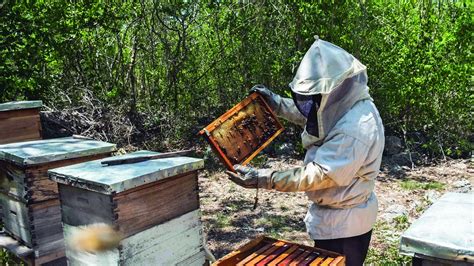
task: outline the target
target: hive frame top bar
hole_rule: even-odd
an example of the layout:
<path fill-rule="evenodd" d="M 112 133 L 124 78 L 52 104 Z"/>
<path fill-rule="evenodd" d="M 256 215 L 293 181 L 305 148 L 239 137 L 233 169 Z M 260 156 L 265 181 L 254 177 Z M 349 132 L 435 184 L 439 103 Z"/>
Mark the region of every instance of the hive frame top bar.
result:
<path fill-rule="evenodd" d="M 227 155 L 221 148 L 217 142 L 212 136 L 211 132 L 223 124 L 227 120 L 249 105 L 253 100 L 260 99 L 263 106 L 273 118 L 275 122 L 278 129 L 270 138 L 251 154 L 242 162 L 240 164 L 244 165 L 250 162 L 253 158 L 273 141 L 284 129 L 283 125 L 279 121 L 277 117 L 259 93 L 255 92 L 251 94 L 241 102 L 233 107 L 225 113 L 211 123 L 198 133 L 205 137 L 217 153 L 219 157 L 224 164 L 229 170 L 234 171 L 233 166 Z"/>
<path fill-rule="evenodd" d="M 244 263 L 249 259 L 260 262 L 267 259 L 265 258 L 268 256 L 276 255 L 270 259 L 280 259 L 277 263 L 281 263 L 286 258 L 290 258 L 290 254 L 286 253 L 284 258 L 280 258 L 279 255 L 283 255 L 287 250 L 274 253 L 269 254 L 264 250 L 269 249 L 270 244 L 274 246 L 280 246 L 287 245 L 295 247 L 296 246 L 297 250 L 293 249 L 294 253 L 298 250 L 304 250 L 310 253 L 316 253 L 326 259 L 330 259 L 331 265 L 345 265 L 345 256 L 334 252 L 314 247 L 302 245 L 282 240 L 272 238 L 262 235 L 261 235 L 256 238 L 248 242 L 242 246 L 221 258 L 212 264 L 212 266 L 222 266 L 235 265 L 237 262 Z M 244 265 L 255 265 L 251 262 Z M 296 257 L 294 257 L 291 262 L 295 262 Z M 316 265 L 329 265 L 327 264 L 321 264 L 317 263 Z M 271 261 L 271 265 L 275 264 L 275 262 Z M 266 261 L 266 265 L 270 261 Z M 316 257 L 311 258 L 316 260 Z M 277 251 L 274 248 L 273 251 Z"/>
<path fill-rule="evenodd" d="M 44 140 L 39 140 L 6 144 L 4 145 L 0 145 L 0 159 L 9 162 L 22 166 L 34 165 L 69 159 L 105 153 L 112 152 L 116 150 L 116 145 L 109 143 L 100 141 L 83 139 L 78 139 L 71 137 L 67 137 L 65 138 L 60 138 Z"/>
<path fill-rule="evenodd" d="M 104 166 L 100 163 L 107 158 L 54 169 L 48 171 L 50 179 L 56 182 L 106 194 L 118 193 L 153 182 L 192 171 L 198 170 L 204 168 L 204 160 L 202 159 L 187 157 L 174 157 L 172 158 L 152 160 L 131 164 L 125 164 L 109 166 Z M 113 158 L 129 158 L 137 156 L 154 155 L 160 153 L 148 151 L 139 151 Z"/>
<path fill-rule="evenodd" d="M 0 112 L 4 111 L 8 111 L 26 109 L 41 108 L 43 104 L 42 101 L 38 100 L 34 101 L 17 101 L 2 103 L 0 103 Z"/>
<path fill-rule="evenodd" d="M 474 219 L 474 193 L 446 193 L 422 214 L 420 218 L 413 223 L 406 232 L 404 232 L 401 238 L 400 249 L 402 254 L 413 256 L 417 254 L 443 259 L 455 261 L 474 262 L 474 233 L 473 229 Z"/>

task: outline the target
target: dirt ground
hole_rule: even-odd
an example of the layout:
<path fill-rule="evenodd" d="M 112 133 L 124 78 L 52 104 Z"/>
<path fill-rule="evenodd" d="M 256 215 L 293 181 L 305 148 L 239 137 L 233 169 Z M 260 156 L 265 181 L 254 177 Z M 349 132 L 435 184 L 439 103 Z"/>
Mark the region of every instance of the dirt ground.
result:
<path fill-rule="evenodd" d="M 312 241 L 307 236 L 303 220 L 310 202 L 303 193 L 290 193 L 270 192 L 259 190 L 259 203 L 257 209 L 253 210 L 255 190 L 241 188 L 229 181 L 223 171 L 210 172 L 205 170 L 200 176 L 200 193 L 203 221 L 209 248 L 218 259 L 243 244 L 261 234 L 305 244 L 312 245 Z M 368 257 L 366 263 L 400 263 L 409 261 L 409 258 L 398 253 L 398 244 L 401 233 L 415 220 L 438 198 L 445 192 L 452 191 L 467 193 L 471 191 L 474 180 L 474 169 L 471 160 L 452 160 L 432 166 L 418 166 L 413 169 L 403 166 L 383 164 L 382 171 L 377 179 L 376 186 L 376 192 L 379 202 L 379 216 L 374 231 Z M 300 165 L 302 161 L 289 158 L 266 158 L 261 167 L 270 167 L 274 169 L 283 169 Z"/>

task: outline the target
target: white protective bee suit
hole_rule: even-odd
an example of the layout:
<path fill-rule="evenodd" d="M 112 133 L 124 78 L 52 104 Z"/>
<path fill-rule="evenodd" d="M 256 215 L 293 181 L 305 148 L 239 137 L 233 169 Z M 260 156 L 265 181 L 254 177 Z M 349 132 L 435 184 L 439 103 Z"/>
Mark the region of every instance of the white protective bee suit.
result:
<path fill-rule="evenodd" d="M 304 162 L 304 166 L 285 171 L 273 172 L 266 177 L 262 183 L 265 188 L 286 192 L 305 191 L 312 203 L 305 218 L 306 227 L 311 238 L 320 240 L 352 237 L 367 233 L 371 230 L 376 220 L 378 205 L 376 196 L 373 191 L 375 179 L 379 172 L 384 144 L 384 130 L 380 116 L 368 92 L 366 68 L 354 57 L 341 48 L 328 42 L 317 39 L 305 55 L 290 86 L 295 99 L 281 97 L 262 87 L 256 89 L 265 97 L 278 116 L 305 127 L 301 137 L 303 145 L 307 150 Z M 305 99 L 314 99 L 314 101 L 302 101 Z M 311 98 L 318 95 L 319 99 Z"/>

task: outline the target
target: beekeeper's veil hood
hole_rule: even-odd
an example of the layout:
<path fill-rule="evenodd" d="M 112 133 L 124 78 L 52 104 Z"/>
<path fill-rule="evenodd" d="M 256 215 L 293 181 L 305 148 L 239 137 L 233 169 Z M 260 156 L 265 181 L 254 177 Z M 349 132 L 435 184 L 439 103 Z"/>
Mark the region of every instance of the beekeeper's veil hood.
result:
<path fill-rule="evenodd" d="M 307 148 L 312 145 L 321 143 L 340 118 L 357 102 L 364 99 L 371 99 L 368 92 L 366 67 L 362 64 L 353 56 L 341 48 L 328 42 L 321 40 L 316 37 L 316 40 L 307 52 L 301 62 L 294 78 L 290 85 L 295 103 L 302 114 L 308 119 L 302 136 L 303 146 Z"/>

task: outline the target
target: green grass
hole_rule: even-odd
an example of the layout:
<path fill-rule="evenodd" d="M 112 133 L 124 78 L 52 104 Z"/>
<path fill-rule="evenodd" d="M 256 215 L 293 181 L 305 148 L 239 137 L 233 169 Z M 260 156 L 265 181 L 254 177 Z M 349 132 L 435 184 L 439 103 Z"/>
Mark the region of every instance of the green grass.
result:
<path fill-rule="evenodd" d="M 265 229 L 265 234 L 269 235 L 271 237 L 276 238 L 281 237 L 283 233 L 288 232 L 293 232 L 295 228 L 288 226 L 288 222 L 286 220 L 283 216 L 266 216 L 260 218 L 255 221 L 255 226 L 260 227 L 264 227 Z"/>
<path fill-rule="evenodd" d="M 418 181 L 410 179 L 408 179 L 400 182 L 401 189 L 402 188 L 406 190 L 440 190 L 444 189 L 445 185 L 445 184 L 440 182 L 434 181 L 425 181 L 427 182 Z"/>
<path fill-rule="evenodd" d="M 251 161 L 251 165 L 256 168 L 260 168 L 264 166 L 268 159 L 268 156 L 264 154 L 254 157 Z"/>
<path fill-rule="evenodd" d="M 404 231 L 408 228 L 410 224 L 407 215 L 400 215 L 402 216 L 395 217 L 394 220 L 395 225 L 395 229 L 397 229 L 397 231 Z"/>
<path fill-rule="evenodd" d="M 410 265 L 411 257 L 407 256 L 401 255 L 399 251 L 399 242 L 401 234 L 409 225 L 408 216 L 400 216 L 395 219 L 395 229 L 390 225 L 382 221 L 377 222 L 373 230 L 373 240 L 375 236 L 378 239 L 377 248 L 370 248 L 365 262 L 368 265 Z"/>
<path fill-rule="evenodd" d="M 0 248 L 0 264 L 3 265 L 9 265 L 13 262 L 13 258 L 11 253 L 2 248 Z"/>
<path fill-rule="evenodd" d="M 221 228 L 227 227 L 231 225 L 231 220 L 232 220 L 230 215 L 221 213 L 218 213 L 216 217 L 217 217 L 216 222 L 216 227 Z"/>

